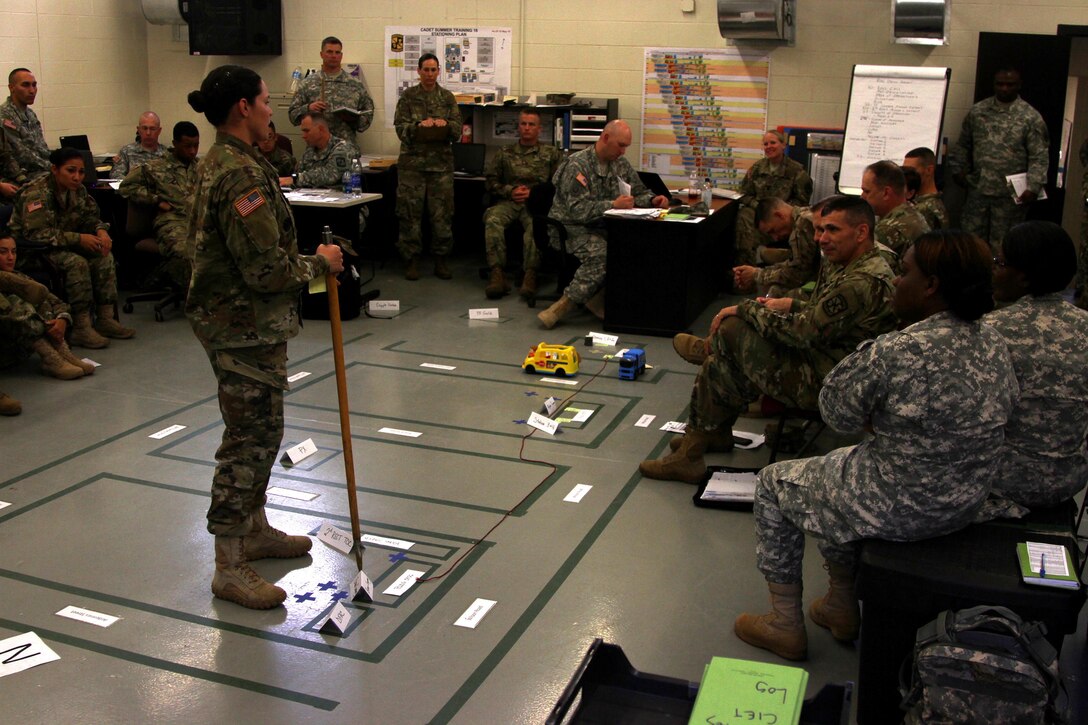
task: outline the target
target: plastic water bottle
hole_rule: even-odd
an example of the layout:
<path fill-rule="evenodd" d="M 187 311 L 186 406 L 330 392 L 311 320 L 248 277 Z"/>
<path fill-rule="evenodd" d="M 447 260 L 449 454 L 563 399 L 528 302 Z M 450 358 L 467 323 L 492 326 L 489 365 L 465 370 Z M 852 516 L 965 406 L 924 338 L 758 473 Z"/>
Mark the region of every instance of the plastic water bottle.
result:
<path fill-rule="evenodd" d="M 700 182 L 697 170 L 692 170 L 689 176 L 689 183 L 687 191 L 688 197 L 693 200 L 696 199 L 700 196 L 700 190 L 701 182 Z"/>
<path fill-rule="evenodd" d="M 342 185 L 343 193 L 348 195 L 352 194 L 352 174 L 350 170 L 343 173 L 342 178 Z"/>
<path fill-rule="evenodd" d="M 350 176 L 351 194 L 357 196 L 361 195 L 361 166 L 358 158 L 353 159 L 350 171 Z"/>
<path fill-rule="evenodd" d="M 706 177 L 702 191 L 702 200 L 709 210 L 711 206 L 713 195 L 712 191 L 713 187 L 710 177 Z"/>
<path fill-rule="evenodd" d="M 291 75 L 290 91 L 292 94 L 296 93 L 299 87 L 302 77 L 301 67 L 296 66 Z"/>

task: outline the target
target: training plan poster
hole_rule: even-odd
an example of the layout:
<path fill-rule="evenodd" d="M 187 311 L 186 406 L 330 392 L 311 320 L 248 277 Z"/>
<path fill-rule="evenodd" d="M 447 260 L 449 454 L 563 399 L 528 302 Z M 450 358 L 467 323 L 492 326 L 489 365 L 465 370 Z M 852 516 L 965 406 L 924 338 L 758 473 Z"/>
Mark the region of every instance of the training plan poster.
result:
<path fill-rule="evenodd" d="M 509 93 L 511 82 L 512 48 L 512 29 L 506 28 L 403 26 L 387 26 L 385 30 L 385 102 L 387 127 L 393 128 L 394 110 L 403 90 L 419 82 L 417 72 L 419 56 L 431 52 L 440 60 L 439 85 L 455 94 L 481 90 L 494 91 L 499 99 Z"/>
<path fill-rule="evenodd" d="M 710 176 L 717 188 L 737 188 L 748 168 L 762 157 L 762 136 L 766 126 L 770 56 L 730 49 L 645 48 L 645 68 L 642 116 L 641 169 L 656 172 L 674 184 L 685 184 L 693 169 L 703 178 Z"/>

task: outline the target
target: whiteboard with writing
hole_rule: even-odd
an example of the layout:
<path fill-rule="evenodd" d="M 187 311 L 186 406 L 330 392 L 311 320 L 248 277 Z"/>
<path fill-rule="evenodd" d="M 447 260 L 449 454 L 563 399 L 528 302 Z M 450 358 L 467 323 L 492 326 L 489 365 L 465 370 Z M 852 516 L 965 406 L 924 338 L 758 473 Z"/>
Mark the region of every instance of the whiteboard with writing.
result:
<path fill-rule="evenodd" d="M 860 194 L 862 177 L 865 167 L 874 162 L 887 159 L 901 164 L 906 152 L 917 147 L 926 147 L 938 152 L 950 73 L 949 68 L 855 65 L 848 108 L 843 153 L 838 185 L 841 193 Z"/>

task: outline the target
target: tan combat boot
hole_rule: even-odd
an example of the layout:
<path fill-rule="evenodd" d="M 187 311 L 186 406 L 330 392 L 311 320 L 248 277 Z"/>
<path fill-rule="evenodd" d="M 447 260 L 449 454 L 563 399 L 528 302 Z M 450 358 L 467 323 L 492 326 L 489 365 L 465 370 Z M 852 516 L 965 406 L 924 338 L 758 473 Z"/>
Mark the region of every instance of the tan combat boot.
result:
<path fill-rule="evenodd" d="M 211 586 L 212 593 L 215 597 L 236 603 L 251 609 L 269 609 L 281 605 L 287 597 L 284 590 L 264 580 L 248 565 L 245 553 L 245 537 L 235 536 L 215 536 L 215 570 Z"/>
<path fill-rule="evenodd" d="M 519 295 L 523 298 L 529 299 L 536 296 L 538 289 L 535 269 L 525 269 L 521 286 L 519 290 Z"/>
<path fill-rule="evenodd" d="M 448 265 L 447 259 L 447 255 L 436 255 L 434 270 L 434 275 L 438 278 L 444 280 L 448 280 L 452 278 L 452 273 Z"/>
<path fill-rule="evenodd" d="M 705 476 L 706 465 L 703 457 L 710 439 L 710 435 L 700 431 L 689 429 L 683 436 L 676 450 L 659 460 L 647 460 L 640 463 L 639 470 L 644 477 L 660 480 L 675 480 L 693 484 L 700 484 Z"/>
<path fill-rule="evenodd" d="M 564 295 L 548 308 L 537 315 L 540 322 L 546 329 L 551 329 L 555 327 L 561 319 L 576 309 L 576 304 L 569 298 Z"/>
<path fill-rule="evenodd" d="M 74 365 L 62 358 L 54 348 L 43 338 L 40 338 L 33 343 L 32 348 L 41 358 L 40 370 L 44 374 L 63 380 L 71 380 L 81 378 L 84 374 L 81 367 Z"/>
<path fill-rule="evenodd" d="M 116 313 L 114 304 L 98 305 L 95 326 L 95 330 L 105 337 L 117 339 L 128 339 L 134 337 L 136 330 L 122 326 L 115 318 Z"/>
<path fill-rule="evenodd" d="M 809 609 L 809 615 L 814 623 L 830 630 L 834 638 L 841 641 L 852 642 L 858 638 L 860 626 L 860 612 L 855 589 L 855 573 L 849 568 L 825 560 L 824 568 L 829 572 L 829 590 L 823 597 L 812 603 Z"/>
<path fill-rule="evenodd" d="M 71 337 L 71 345 L 91 349 L 98 349 L 107 347 L 110 343 L 108 339 L 100 335 L 92 325 L 89 311 L 73 313 L 73 329 Z"/>
<path fill-rule="evenodd" d="M 673 337 L 673 346 L 678 355 L 686 361 L 694 365 L 701 365 L 709 356 L 706 350 L 706 342 L 704 338 L 700 338 L 689 334 L 681 333 Z"/>
<path fill-rule="evenodd" d="M 706 452 L 722 453 L 731 452 L 734 448 L 734 441 L 731 429 L 726 431 L 716 431 L 708 434 L 708 440 Z M 669 446 L 672 451 L 678 450 L 682 443 L 684 435 L 678 435 L 669 440 Z"/>
<path fill-rule="evenodd" d="M 418 268 L 419 260 L 418 255 L 412 255 L 406 262 L 405 275 L 405 279 L 409 281 L 416 281 L 420 279 L 419 266 Z"/>
<path fill-rule="evenodd" d="M 265 558 L 292 558 L 302 556 L 309 552 L 312 546 L 312 540 L 307 536 L 300 536 L 288 535 L 281 531 L 270 526 L 267 520 L 265 509 L 262 507 L 251 516 L 251 533 L 244 537 L 246 557 L 249 562 Z"/>
<path fill-rule="evenodd" d="M 588 300 L 585 303 L 584 307 L 600 320 L 604 320 L 605 316 L 605 290 L 602 288 Z"/>
<path fill-rule="evenodd" d="M 92 364 L 84 361 L 73 353 L 64 340 L 58 341 L 52 338 L 48 338 L 48 341 L 61 357 L 63 359 L 71 364 L 81 368 L 85 376 L 93 375 L 96 367 Z"/>
<path fill-rule="evenodd" d="M 488 299 L 498 299 L 508 292 L 509 288 L 506 283 L 502 267 L 498 265 L 491 266 L 489 282 L 485 288 L 485 294 Z"/>
<path fill-rule="evenodd" d="M 0 391 L 0 415 L 5 416 L 15 416 L 20 414 L 22 410 L 20 401 Z"/>
<path fill-rule="evenodd" d="M 734 632 L 741 639 L 751 645 L 768 650 L 788 660 L 802 660 L 807 658 L 807 633 L 805 629 L 801 608 L 802 584 L 800 582 L 791 584 L 768 583 L 770 595 L 772 611 L 764 615 L 741 614 L 735 621 Z"/>

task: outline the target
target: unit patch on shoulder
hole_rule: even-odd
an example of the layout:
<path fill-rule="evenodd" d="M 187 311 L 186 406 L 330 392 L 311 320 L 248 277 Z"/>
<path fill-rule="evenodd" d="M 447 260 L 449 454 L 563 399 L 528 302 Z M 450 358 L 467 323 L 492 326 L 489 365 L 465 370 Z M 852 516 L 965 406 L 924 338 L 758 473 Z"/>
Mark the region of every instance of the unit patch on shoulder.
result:
<path fill-rule="evenodd" d="M 846 311 L 848 306 L 845 296 L 841 293 L 825 301 L 822 305 L 824 313 L 829 317 L 834 317 L 839 315 Z"/>
<path fill-rule="evenodd" d="M 266 201 L 260 190 L 256 187 L 237 199 L 234 203 L 234 207 L 241 217 L 246 218 L 257 209 L 264 205 Z"/>

